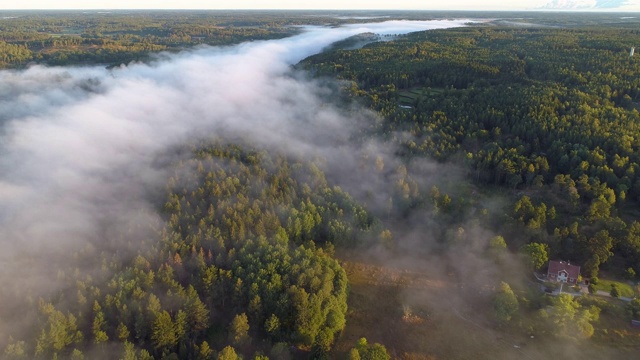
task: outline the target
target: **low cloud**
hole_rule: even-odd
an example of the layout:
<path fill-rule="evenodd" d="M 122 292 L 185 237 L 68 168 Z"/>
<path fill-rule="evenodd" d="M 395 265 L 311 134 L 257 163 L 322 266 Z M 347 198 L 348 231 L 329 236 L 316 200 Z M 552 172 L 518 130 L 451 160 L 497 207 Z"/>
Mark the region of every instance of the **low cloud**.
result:
<path fill-rule="evenodd" d="M 363 32 L 397 34 L 426 29 L 462 26 L 467 20 L 422 22 L 399 21 L 334 28 L 308 28 L 300 35 L 281 40 L 253 42 L 226 48 L 203 47 L 178 54 L 161 54 L 149 64 L 135 63 L 108 70 L 100 67 L 51 68 L 35 66 L 25 70 L 0 72 L 0 216 L 0 267 L 0 287 L 18 298 L 26 291 L 35 299 L 58 289 L 56 266 L 72 256 L 86 257 L 86 267 L 78 270 L 88 274 L 98 273 L 101 265 L 93 262 L 99 253 L 111 253 L 117 256 L 153 238 L 163 223 L 155 210 L 168 176 L 166 165 L 174 161 L 172 149 L 201 138 L 221 138 L 301 157 L 325 159 L 325 169 L 332 180 L 382 212 L 396 178 L 393 172 L 402 165 L 391 146 L 370 140 L 360 144 L 351 140 L 362 121 L 376 121 L 376 115 L 361 109 L 340 109 L 332 104 L 335 85 L 312 80 L 292 70 L 291 66 L 336 41 Z M 410 166 L 423 187 L 428 188 L 433 181 L 429 176 L 457 175 L 455 170 L 425 161 Z M 362 166 L 363 161 L 372 164 L 379 156 L 385 167 L 374 174 L 372 166 Z M 409 230 L 405 247 L 425 240 Z M 0 297 L 6 311 L 12 311 L 10 300 Z"/>

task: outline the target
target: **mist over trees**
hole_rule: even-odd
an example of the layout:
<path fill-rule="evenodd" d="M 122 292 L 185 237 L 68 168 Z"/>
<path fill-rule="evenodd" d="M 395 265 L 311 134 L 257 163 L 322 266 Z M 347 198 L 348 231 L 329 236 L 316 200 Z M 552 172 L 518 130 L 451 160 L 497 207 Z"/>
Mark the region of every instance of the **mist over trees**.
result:
<path fill-rule="evenodd" d="M 129 351 L 127 343 L 136 344 L 136 351 L 159 358 L 175 353 L 181 358 L 196 358 L 206 345 L 220 349 L 230 346 L 238 353 L 250 354 L 257 350 L 270 351 L 261 339 L 329 350 L 335 336 L 345 325 L 347 281 L 344 271 L 331 256 L 334 242 L 346 247 L 366 238 L 368 233 L 375 231 L 375 220 L 338 188 L 329 188 L 321 172 L 313 166 L 233 146 L 228 147 L 214 144 L 195 151 L 194 158 L 178 166 L 170 180 L 163 216 L 168 220 L 157 244 L 126 262 L 104 259 L 104 273 L 114 274 L 98 283 L 83 274 L 71 274 L 64 280 L 70 287 L 59 296 L 67 300 L 57 305 L 41 301 L 34 330 L 45 329 L 35 342 L 35 355 L 40 357 L 69 356 L 74 349 L 84 349 L 90 343 L 95 345 L 94 356 L 103 357 L 114 352 L 107 344 L 120 343 L 123 352 Z"/>
<path fill-rule="evenodd" d="M 613 298 L 544 293 L 530 273 L 543 270 L 550 259 L 564 259 L 581 264 L 583 276 L 594 279 L 589 291 L 595 293 L 599 274 L 634 280 L 640 265 L 638 205 L 640 199 L 638 123 L 639 63 L 628 55 L 628 45 L 640 43 L 634 21 L 611 16 L 536 15 L 455 29 L 433 30 L 386 38 L 357 49 L 334 45 L 296 65 L 292 63 L 360 30 L 356 27 L 302 31 L 289 25 L 334 25 L 372 20 L 355 16 L 257 13 L 159 13 L 127 15 L 29 14 L 0 21 L 0 67 L 20 68 L 33 61 L 45 64 L 104 64 L 99 67 L 53 68 L 38 66 L 2 72 L 0 188 L 0 239 L 3 245 L 0 303 L 0 357 L 9 359 L 44 358 L 95 359 L 252 359 L 325 358 L 376 359 L 462 356 L 486 345 L 495 358 L 581 354 L 627 354 L 637 346 L 637 337 L 620 326 L 640 313 L 637 299 L 621 306 L 615 301 L 634 292 L 615 283 L 606 290 Z M 158 51 L 293 36 L 274 42 L 251 42 L 227 49 L 202 47 L 181 53 L 154 55 Z M 411 31 L 424 24 L 394 22 L 364 26 L 365 31 Z M 374 319 L 375 325 L 349 332 L 349 320 Z M 441 332 L 446 340 L 423 336 L 425 329 Z M 442 20 L 437 27 L 460 27 L 464 22 Z M 371 303 L 379 304 L 380 313 L 364 313 Z"/>

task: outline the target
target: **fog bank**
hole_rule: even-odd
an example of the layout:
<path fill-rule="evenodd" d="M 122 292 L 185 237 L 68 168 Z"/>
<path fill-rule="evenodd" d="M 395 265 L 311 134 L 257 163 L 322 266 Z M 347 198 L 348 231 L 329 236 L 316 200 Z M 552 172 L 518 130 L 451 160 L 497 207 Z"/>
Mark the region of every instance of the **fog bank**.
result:
<path fill-rule="evenodd" d="M 334 42 L 360 33 L 399 34 L 422 30 L 463 26 L 466 20 L 453 21 L 391 21 L 382 23 L 350 25 L 339 28 L 306 28 L 302 34 L 281 40 L 251 42 L 224 48 L 202 47 L 177 54 L 160 54 L 149 64 L 133 63 L 108 70 L 101 67 L 52 67 L 34 66 L 25 70 L 0 72 L 0 201 L 0 243 L 3 249 L 0 253 L 0 287 L 6 290 L 0 298 L 3 305 L 0 316 L 11 314 L 14 299 L 21 299 L 26 291 L 33 299 L 53 293 L 60 287 L 56 266 L 73 256 L 86 257 L 86 266 L 76 270 L 90 275 L 98 272 L 102 264 L 93 263 L 99 252 L 125 257 L 122 253 L 154 238 L 163 224 L 156 209 L 168 176 L 166 166 L 174 160 L 171 149 L 201 138 L 221 138 L 232 142 L 240 140 L 253 146 L 293 155 L 325 159 L 331 177 L 361 198 L 375 193 L 381 198 L 370 202 L 382 206 L 390 181 L 353 171 L 363 158 L 381 156 L 390 170 L 401 162 L 393 156 L 395 150 L 372 140 L 365 144 L 352 144 L 350 139 L 360 121 L 371 121 L 377 116 L 364 110 L 344 111 L 331 104 L 334 88 L 293 71 L 290 66 Z"/>

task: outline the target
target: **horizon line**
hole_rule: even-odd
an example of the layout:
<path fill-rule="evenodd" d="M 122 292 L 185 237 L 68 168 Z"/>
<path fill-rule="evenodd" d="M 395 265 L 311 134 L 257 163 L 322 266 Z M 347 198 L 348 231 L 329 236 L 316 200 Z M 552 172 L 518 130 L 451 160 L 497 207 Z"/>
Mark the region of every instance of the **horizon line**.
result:
<path fill-rule="evenodd" d="M 640 13 L 640 9 L 636 10 L 591 8 L 571 9 L 547 8 L 504 9 L 427 9 L 405 8 L 401 9 L 379 8 L 355 8 L 349 9 L 327 8 L 0 8 L 0 11 L 148 11 L 150 10 L 163 11 L 171 10 L 176 11 L 429 11 L 442 12 L 446 11 L 451 12 L 574 12 L 597 13 Z"/>

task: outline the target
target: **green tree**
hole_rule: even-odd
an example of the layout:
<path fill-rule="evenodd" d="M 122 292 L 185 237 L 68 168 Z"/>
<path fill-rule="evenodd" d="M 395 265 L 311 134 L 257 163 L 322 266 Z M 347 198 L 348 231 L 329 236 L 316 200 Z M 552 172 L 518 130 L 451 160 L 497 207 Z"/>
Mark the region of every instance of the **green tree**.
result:
<path fill-rule="evenodd" d="M 517 312 L 519 308 L 519 304 L 517 298 L 515 294 L 507 282 L 501 282 L 500 286 L 493 298 L 493 306 L 496 317 L 501 321 L 504 322 L 511 320 L 512 316 Z"/>
<path fill-rule="evenodd" d="M 502 260 L 506 253 L 507 249 L 507 245 L 505 240 L 502 236 L 498 235 L 493 237 L 489 241 L 489 245 L 488 250 L 489 254 L 494 260 L 498 261 Z"/>
<path fill-rule="evenodd" d="M 167 350 L 172 348 L 176 346 L 177 342 L 176 332 L 174 326 L 171 316 L 166 310 L 159 313 L 156 319 L 153 324 L 153 329 L 151 338 L 156 349 Z"/>
<path fill-rule="evenodd" d="M 533 242 L 526 245 L 521 249 L 522 254 L 525 256 L 526 262 L 531 269 L 538 270 L 548 263 L 549 259 L 548 256 L 549 248 L 547 244 Z"/>
<path fill-rule="evenodd" d="M 597 276 L 599 272 L 599 267 L 601 263 L 600 260 L 599 256 L 595 254 L 593 254 L 583 265 L 582 270 L 585 274 L 591 278 L 591 282 L 593 283 L 593 278 L 597 280 Z"/>
<path fill-rule="evenodd" d="M 187 322 L 190 331 L 196 332 L 200 332 L 208 328 L 209 320 L 209 311 L 201 300 L 193 286 L 189 285 L 187 289 L 187 300 L 185 306 L 185 312 L 187 316 Z"/>
<path fill-rule="evenodd" d="M 178 310 L 175 316 L 174 325 L 174 330 L 176 338 L 178 342 L 184 341 L 187 333 L 188 328 L 187 319 L 187 314 L 182 310 Z"/>
<path fill-rule="evenodd" d="M 277 336 L 280 326 L 280 322 L 278 318 L 275 314 L 271 314 L 269 318 L 265 321 L 265 329 L 267 333 L 271 336 Z"/>
<path fill-rule="evenodd" d="M 230 346 L 227 346 L 220 351 L 217 356 L 217 360 L 241 360 L 241 358 L 236 352 L 234 348 Z"/>
<path fill-rule="evenodd" d="M 140 349 L 138 353 L 138 357 L 137 360 L 154 360 L 154 359 L 148 351 L 144 349 Z"/>
<path fill-rule="evenodd" d="M 350 358 L 360 359 L 365 360 L 390 360 L 391 358 L 386 349 L 382 344 L 376 343 L 372 345 L 368 344 L 366 338 L 360 338 L 357 343 L 354 349 L 352 349 L 349 353 Z M 352 350 L 356 350 L 355 352 Z"/>
<path fill-rule="evenodd" d="M 71 314 L 65 315 L 61 312 L 55 309 L 52 304 L 41 302 L 40 303 L 40 311 L 47 316 L 46 324 L 42 329 L 40 335 L 37 339 L 36 344 L 36 355 L 43 355 L 47 353 L 57 353 L 74 343 L 78 343 L 83 340 L 84 336 L 78 329 L 76 318 Z"/>
<path fill-rule="evenodd" d="M 123 342 L 124 342 L 129 339 L 130 333 L 127 327 L 124 323 L 120 322 L 116 330 L 116 335 L 119 340 Z"/>
<path fill-rule="evenodd" d="M 507 245 L 505 240 L 503 236 L 498 235 L 493 237 L 492 237 L 489 242 L 489 247 L 492 249 L 498 249 L 502 250 L 507 248 Z"/>
<path fill-rule="evenodd" d="M 594 221 L 606 219 L 610 216 L 611 212 L 611 204 L 601 196 L 593 201 L 587 213 L 588 216 L 591 221 Z"/>
<path fill-rule="evenodd" d="M 636 278 L 636 274 L 635 270 L 632 267 L 628 267 L 625 273 L 626 278 L 630 280 L 634 280 Z"/>
<path fill-rule="evenodd" d="M 553 324 L 552 331 L 557 336 L 568 338 L 583 339 L 591 337 L 594 332 L 592 322 L 598 320 L 600 309 L 594 306 L 588 309 L 583 309 L 576 299 L 571 294 L 561 293 L 553 299 L 553 303 L 550 307 L 546 309 L 546 313 Z"/>
<path fill-rule="evenodd" d="M 122 356 L 121 356 L 120 360 L 137 360 L 135 345 L 127 341 L 124 342 L 124 347 Z"/>
<path fill-rule="evenodd" d="M 94 343 L 98 344 L 106 342 L 109 339 L 104 329 L 106 322 L 104 318 L 104 314 L 97 300 L 94 303 L 93 311 L 95 315 L 93 323 L 93 329 L 92 327 L 94 338 Z"/>
<path fill-rule="evenodd" d="M 630 301 L 627 306 L 627 310 L 629 313 L 632 319 L 636 320 L 640 320 L 640 299 L 637 299 L 637 298 Z"/>
<path fill-rule="evenodd" d="M 71 354 L 69 358 L 71 360 L 84 360 L 85 358 L 85 357 L 81 350 L 75 349 L 71 352 Z"/>
<path fill-rule="evenodd" d="M 610 295 L 615 298 L 618 298 L 620 295 L 619 288 L 618 290 L 617 284 L 613 283 L 611 286 Z"/>
<path fill-rule="evenodd" d="M 230 325 L 229 332 L 229 341 L 235 346 L 242 346 L 248 343 L 250 339 L 248 335 L 249 330 L 249 326 L 248 319 L 245 313 L 235 315 Z"/>
<path fill-rule="evenodd" d="M 613 255 L 612 251 L 613 245 L 613 238 L 609 234 L 608 230 L 600 230 L 589 240 L 587 245 L 589 250 L 591 254 L 598 256 L 600 263 L 604 263 Z"/>
<path fill-rule="evenodd" d="M 11 342 L 6 348 L 4 352 L 5 358 L 11 360 L 16 359 L 26 359 L 28 358 L 27 354 L 26 345 L 25 341 L 19 341 L 15 342 Z"/>
<path fill-rule="evenodd" d="M 349 352 L 347 358 L 349 360 L 361 360 L 361 357 L 359 352 L 358 349 L 354 348 L 351 348 Z"/>
<path fill-rule="evenodd" d="M 201 345 L 198 347 L 198 351 L 197 360 L 209 360 L 213 359 L 213 351 L 210 347 L 208 343 L 204 340 Z"/>

